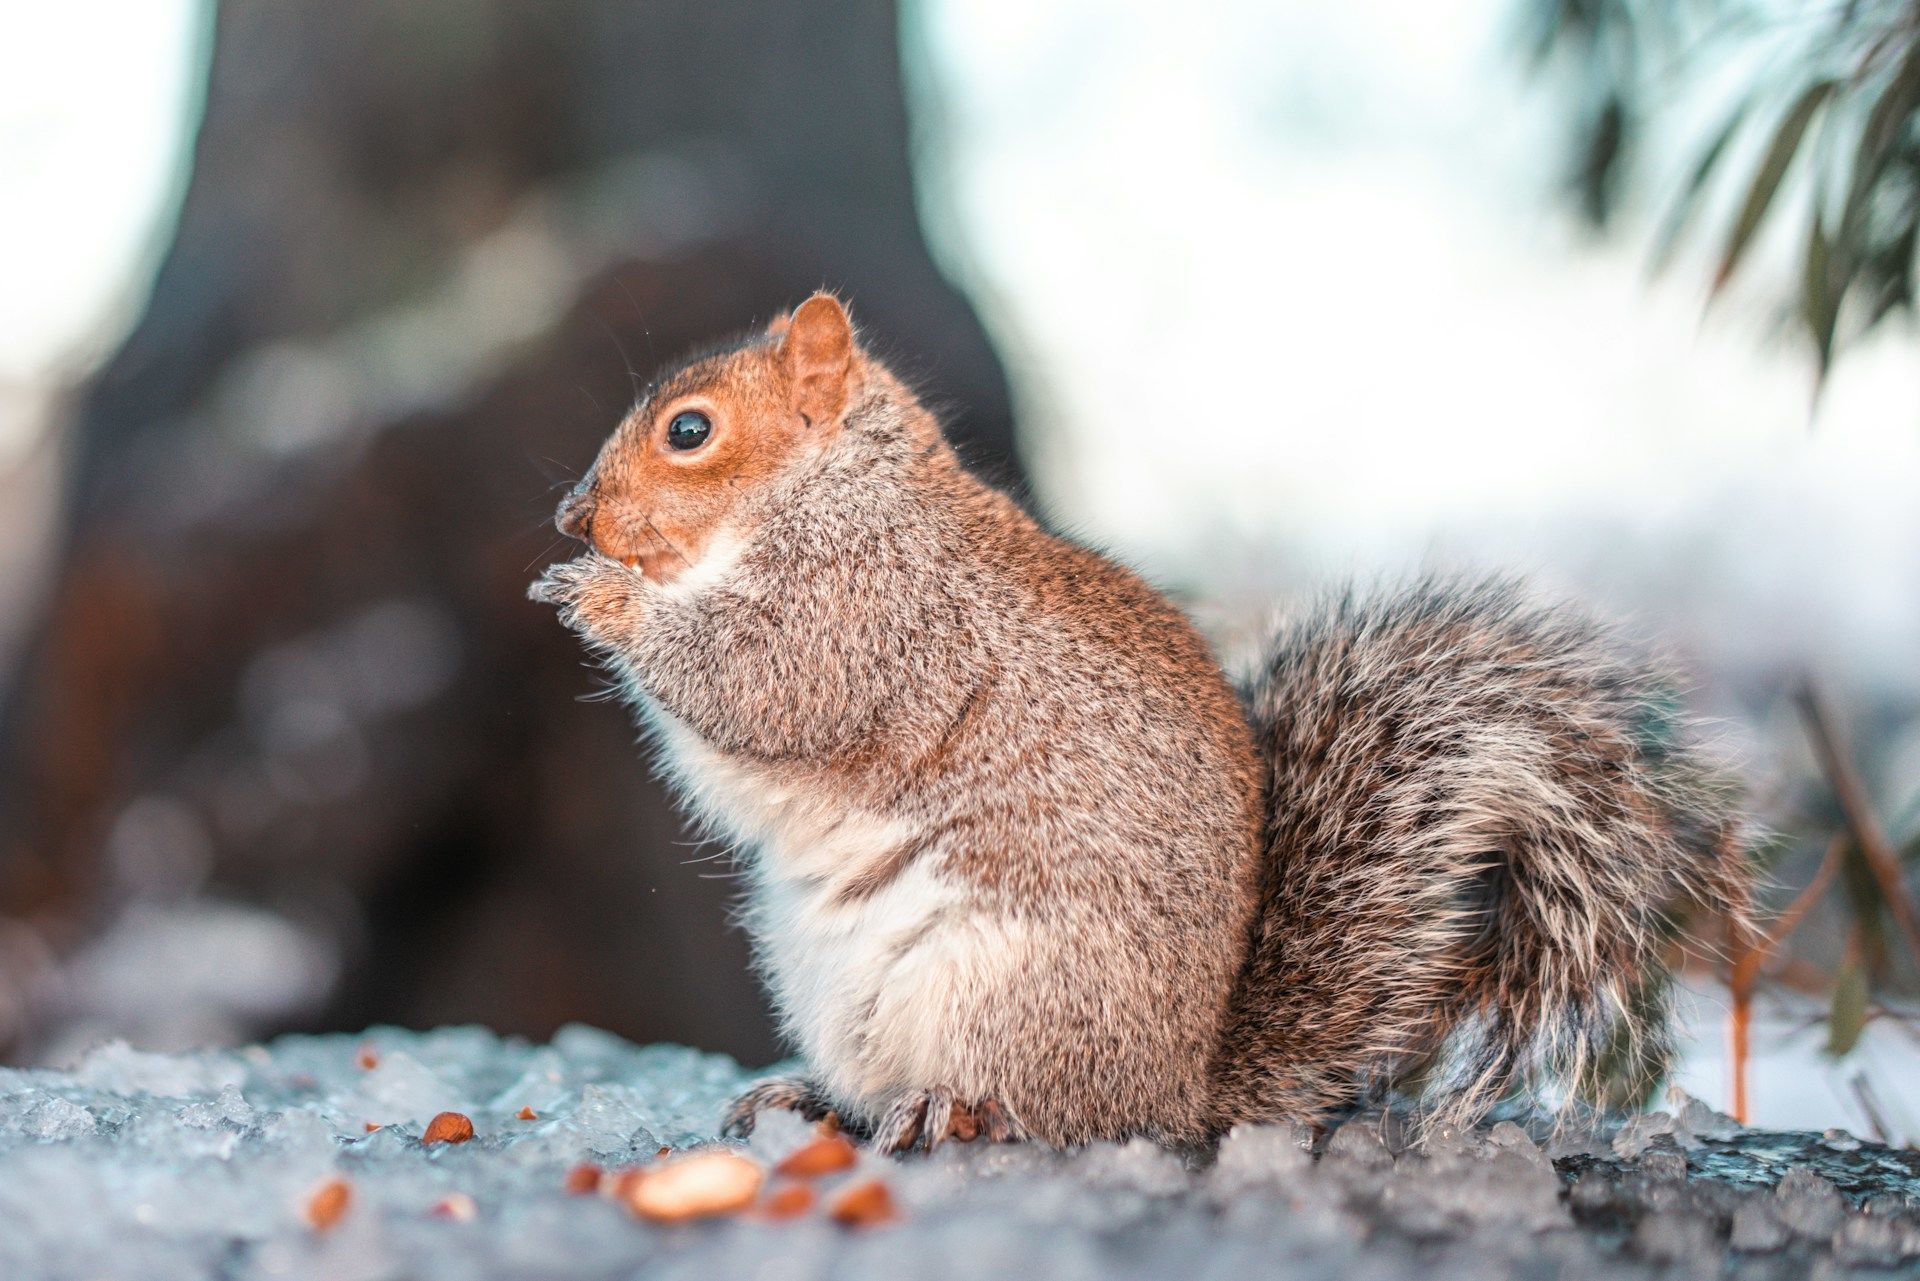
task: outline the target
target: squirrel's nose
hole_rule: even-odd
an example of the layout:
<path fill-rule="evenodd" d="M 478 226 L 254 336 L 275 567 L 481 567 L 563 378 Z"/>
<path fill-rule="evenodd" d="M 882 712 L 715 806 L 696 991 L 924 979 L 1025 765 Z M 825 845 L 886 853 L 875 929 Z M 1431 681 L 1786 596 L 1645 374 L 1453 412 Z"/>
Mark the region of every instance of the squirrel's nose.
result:
<path fill-rule="evenodd" d="M 593 491 L 590 484 L 583 482 L 564 498 L 557 509 L 555 523 L 560 532 L 582 542 L 590 541 L 595 502 Z"/>

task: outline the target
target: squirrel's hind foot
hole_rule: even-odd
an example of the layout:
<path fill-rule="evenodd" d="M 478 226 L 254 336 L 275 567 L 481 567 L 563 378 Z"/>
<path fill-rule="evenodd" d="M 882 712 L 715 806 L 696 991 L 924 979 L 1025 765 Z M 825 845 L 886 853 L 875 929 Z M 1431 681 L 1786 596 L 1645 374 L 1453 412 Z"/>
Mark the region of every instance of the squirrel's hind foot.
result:
<path fill-rule="evenodd" d="M 745 1138 L 751 1135 L 760 1112 L 768 1110 L 786 1110 L 796 1112 L 809 1122 L 823 1121 L 833 1110 L 832 1103 L 818 1084 L 809 1078 L 798 1076 L 784 1076 L 767 1079 L 754 1085 L 731 1104 L 721 1127 L 722 1136 L 734 1138 Z"/>
<path fill-rule="evenodd" d="M 978 1128 L 978 1133 L 989 1141 L 1004 1143 L 1028 1141 L 1031 1137 L 1016 1115 L 999 1101 L 989 1098 L 974 1107 L 970 1116 Z"/>
<path fill-rule="evenodd" d="M 894 1102 L 875 1126 L 870 1140 L 875 1150 L 888 1155 L 920 1150 L 931 1152 L 948 1138 L 965 1143 L 981 1137 L 990 1142 L 1015 1142 L 1027 1139 L 1026 1131 L 1008 1107 L 991 1098 L 972 1105 L 957 1101 L 951 1091 L 940 1086 L 930 1089 L 910 1092 Z"/>

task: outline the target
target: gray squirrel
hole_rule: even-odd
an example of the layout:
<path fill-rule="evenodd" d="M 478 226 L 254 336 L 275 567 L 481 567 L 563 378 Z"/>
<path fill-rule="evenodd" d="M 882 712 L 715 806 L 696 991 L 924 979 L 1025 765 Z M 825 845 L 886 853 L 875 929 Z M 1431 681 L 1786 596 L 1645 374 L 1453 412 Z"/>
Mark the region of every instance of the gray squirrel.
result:
<path fill-rule="evenodd" d="M 740 849 L 755 959 L 807 1074 L 759 1083 L 728 1116 L 737 1134 L 770 1106 L 838 1117 L 888 1152 L 976 1136 L 1067 1144 L 1141 1134 L 1171 1144 L 1203 1141 L 1240 1122 L 1316 1118 L 1385 1086 L 1421 1093 L 1433 1117 L 1470 1123 L 1501 1097 L 1552 1075 L 1578 1088 L 1623 1054 L 1658 1061 L 1672 913 L 1689 907 L 1747 929 L 1750 876 L 1734 807 L 1697 760 L 1666 674 L 1575 610 L 1538 604 L 1511 583 L 1433 580 L 1369 600 L 1339 598 L 1279 632 L 1249 690 L 1237 693 L 1193 625 L 1127 568 L 1054 534 L 964 468 L 915 394 L 861 345 L 840 301 L 820 293 L 763 332 L 665 375 L 616 429 L 557 517 L 588 548 L 532 587 L 604 662 L 636 709 L 668 781 L 701 822 Z"/>

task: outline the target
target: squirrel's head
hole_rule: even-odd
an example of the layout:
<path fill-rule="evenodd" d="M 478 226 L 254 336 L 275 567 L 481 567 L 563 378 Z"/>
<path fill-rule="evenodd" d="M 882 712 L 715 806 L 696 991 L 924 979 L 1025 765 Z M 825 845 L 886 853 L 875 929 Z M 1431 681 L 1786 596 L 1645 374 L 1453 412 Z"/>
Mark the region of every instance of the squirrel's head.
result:
<path fill-rule="evenodd" d="M 794 469 L 819 456 L 837 438 L 870 370 L 842 303 L 820 292 L 739 347 L 694 360 L 661 379 L 607 440 L 591 470 L 561 504 L 555 520 L 560 530 L 656 580 L 669 581 L 700 562 L 718 535 L 752 521 L 756 499 Z"/>

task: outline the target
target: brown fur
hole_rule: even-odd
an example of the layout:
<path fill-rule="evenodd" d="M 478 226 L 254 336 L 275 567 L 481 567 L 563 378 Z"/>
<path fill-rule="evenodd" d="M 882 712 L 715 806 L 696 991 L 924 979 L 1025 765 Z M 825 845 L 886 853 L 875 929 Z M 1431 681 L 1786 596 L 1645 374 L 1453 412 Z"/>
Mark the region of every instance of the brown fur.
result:
<path fill-rule="evenodd" d="M 1727 899 L 1699 848 L 1726 820 L 1655 765 L 1637 734 L 1642 672 L 1614 664 L 1596 635 L 1483 591 L 1431 592 L 1375 615 L 1338 612 L 1284 641 L 1253 702 L 1264 772 L 1244 713 L 1203 641 L 1176 608 L 1121 566 L 1051 534 L 960 466 L 932 418 L 884 366 L 860 350 L 838 301 L 820 294 L 758 338 L 674 372 L 620 426 L 560 518 L 595 549 L 535 585 L 616 672 L 660 745 L 662 765 L 699 816 L 746 853 L 747 919 L 787 1031 L 814 1073 L 761 1094 L 823 1101 L 889 1146 L 938 1141 L 951 1124 L 1063 1143 L 1138 1133 L 1192 1141 L 1240 1119 L 1313 1115 L 1478 1023 L 1480 1068 L 1456 1099 L 1477 1108 L 1550 1029 L 1613 1027 L 1604 997 L 1659 966 L 1652 940 L 1661 904 L 1677 895 Z M 665 423 L 690 406 L 715 422 L 708 446 L 680 454 L 664 444 Z"/>

